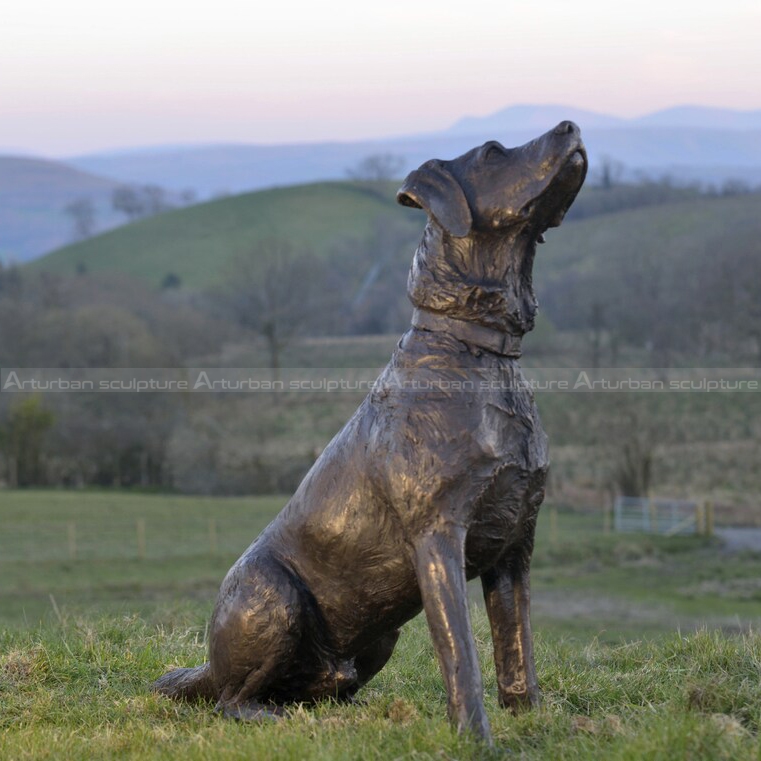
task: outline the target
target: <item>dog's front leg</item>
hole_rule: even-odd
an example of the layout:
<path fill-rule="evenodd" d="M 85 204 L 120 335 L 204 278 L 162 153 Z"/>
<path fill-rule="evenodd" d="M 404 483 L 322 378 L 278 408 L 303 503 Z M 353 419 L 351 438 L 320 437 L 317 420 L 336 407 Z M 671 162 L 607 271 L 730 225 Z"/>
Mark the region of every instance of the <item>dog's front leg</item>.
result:
<path fill-rule="evenodd" d="M 491 626 L 498 685 L 499 704 L 515 712 L 527 708 L 538 707 L 540 696 L 534 659 L 530 615 L 529 556 L 522 556 L 511 563 L 506 562 L 482 575 L 482 583 L 487 611 Z"/>
<path fill-rule="evenodd" d="M 414 546 L 416 571 L 428 624 L 448 694 L 448 715 L 459 731 L 469 730 L 487 741 L 491 741 L 489 723 L 484 709 L 482 679 L 470 619 L 466 583 L 464 550 L 465 530 L 459 527 L 448 527 L 428 532 Z"/>

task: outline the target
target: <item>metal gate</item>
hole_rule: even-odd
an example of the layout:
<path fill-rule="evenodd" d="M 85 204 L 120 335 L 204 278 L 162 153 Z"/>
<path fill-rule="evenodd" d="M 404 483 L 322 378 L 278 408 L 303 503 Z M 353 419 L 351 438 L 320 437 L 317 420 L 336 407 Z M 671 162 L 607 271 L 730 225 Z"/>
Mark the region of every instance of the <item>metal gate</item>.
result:
<path fill-rule="evenodd" d="M 713 534 L 713 510 L 710 504 L 699 504 L 691 501 L 641 497 L 631 497 L 621 496 L 616 498 L 614 505 L 614 530 L 618 532 L 639 532 L 660 534 L 668 536 L 696 534 Z"/>

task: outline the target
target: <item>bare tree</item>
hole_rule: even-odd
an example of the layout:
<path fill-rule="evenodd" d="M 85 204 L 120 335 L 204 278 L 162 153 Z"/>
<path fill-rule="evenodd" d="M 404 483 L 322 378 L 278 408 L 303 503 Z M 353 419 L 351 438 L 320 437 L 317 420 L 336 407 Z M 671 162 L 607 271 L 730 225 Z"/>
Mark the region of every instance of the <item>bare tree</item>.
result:
<path fill-rule="evenodd" d="M 727 197 L 748 194 L 753 191 L 748 183 L 741 179 L 733 178 L 729 178 L 721 185 L 721 195 Z"/>
<path fill-rule="evenodd" d="M 600 301 L 596 300 L 592 302 L 589 315 L 589 340 L 591 352 L 591 366 L 596 369 L 600 367 L 600 363 L 605 325 L 605 307 Z"/>
<path fill-rule="evenodd" d="M 191 188 L 187 188 L 180 192 L 179 197 L 180 203 L 184 206 L 189 206 L 198 203 L 198 194 L 195 189 Z"/>
<path fill-rule="evenodd" d="M 318 310 L 320 267 L 316 259 L 308 253 L 295 251 L 287 241 L 273 238 L 262 241 L 252 251 L 236 259 L 230 286 L 225 295 L 236 322 L 243 327 L 253 329 L 265 338 L 274 378 L 279 376 L 282 352 L 303 328 L 305 323 Z"/>
<path fill-rule="evenodd" d="M 350 252 L 361 268 L 361 278 L 353 291 L 349 305 L 350 322 L 352 331 L 358 333 L 381 333 L 404 329 L 409 321 L 410 307 L 406 294 L 409 252 L 414 249 L 418 231 L 405 224 L 401 224 L 392 217 L 383 215 L 375 219 L 369 235 Z"/>
<path fill-rule="evenodd" d="M 169 210 L 173 208 L 165 189 L 157 185 L 147 185 L 140 187 L 125 185 L 115 188 L 112 194 L 112 206 L 114 210 L 122 212 L 132 221 L 142 217 L 152 216 Z"/>
<path fill-rule="evenodd" d="M 112 193 L 112 206 L 114 210 L 123 213 L 132 221 L 144 215 L 145 211 L 144 201 L 138 188 L 127 185 L 123 185 L 114 189 Z"/>
<path fill-rule="evenodd" d="M 69 203 L 64 207 L 63 211 L 72 219 L 74 227 L 74 236 L 75 240 L 83 240 L 92 236 L 95 229 L 96 210 L 92 200 L 86 197 L 80 197 Z"/>
<path fill-rule="evenodd" d="M 23 282 L 20 268 L 16 264 L 4 265 L 0 260 L 0 296 L 5 296 L 14 299 L 18 299 L 21 295 L 23 291 Z"/>
<path fill-rule="evenodd" d="M 44 484 L 43 447 L 45 438 L 55 419 L 53 413 L 44 407 L 38 397 L 28 397 L 11 406 L 7 422 L 0 430 L 0 446 L 11 466 L 10 482 L 23 487 L 40 485 Z"/>
<path fill-rule="evenodd" d="M 648 496 L 651 484 L 654 449 L 653 444 L 637 431 L 633 431 L 631 438 L 621 443 L 618 453 L 613 476 L 615 484 L 624 496 Z"/>
<path fill-rule="evenodd" d="M 623 163 L 607 155 L 601 157 L 599 168 L 597 168 L 596 176 L 598 186 L 606 190 L 608 190 L 620 184 L 625 168 Z"/>
<path fill-rule="evenodd" d="M 144 215 L 149 216 L 155 215 L 170 210 L 172 206 L 168 199 L 166 191 L 162 187 L 155 185 L 146 185 L 141 190 L 141 194 L 143 199 Z"/>
<path fill-rule="evenodd" d="M 653 480 L 653 468 L 657 461 L 659 444 L 666 439 L 669 423 L 661 419 L 648 396 L 634 393 L 624 392 L 615 394 L 615 411 L 599 419 L 597 432 L 598 444 L 604 448 L 609 459 L 610 469 L 609 476 L 612 487 L 621 494 L 627 496 L 648 496 Z"/>
<path fill-rule="evenodd" d="M 350 179 L 364 181 L 379 181 L 400 179 L 405 165 L 405 158 L 399 155 L 390 153 L 371 154 L 362 159 L 353 167 L 347 168 L 346 173 Z"/>

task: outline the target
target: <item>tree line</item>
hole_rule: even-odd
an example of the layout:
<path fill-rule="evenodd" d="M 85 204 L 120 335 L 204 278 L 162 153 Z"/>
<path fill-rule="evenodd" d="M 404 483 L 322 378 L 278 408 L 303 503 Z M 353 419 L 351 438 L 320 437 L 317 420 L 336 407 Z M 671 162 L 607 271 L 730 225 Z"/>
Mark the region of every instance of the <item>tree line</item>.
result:
<path fill-rule="evenodd" d="M 111 208 L 125 217 L 126 222 L 132 222 L 138 219 L 153 216 L 177 208 L 189 206 L 198 202 L 198 196 L 195 190 L 189 188 L 178 193 L 173 193 L 155 184 L 138 185 L 124 184 L 116 187 L 111 191 L 110 202 Z M 78 241 L 92 237 L 98 230 L 98 208 L 94 200 L 88 196 L 78 196 L 63 207 L 64 214 L 70 219 L 72 226 L 72 240 Z"/>

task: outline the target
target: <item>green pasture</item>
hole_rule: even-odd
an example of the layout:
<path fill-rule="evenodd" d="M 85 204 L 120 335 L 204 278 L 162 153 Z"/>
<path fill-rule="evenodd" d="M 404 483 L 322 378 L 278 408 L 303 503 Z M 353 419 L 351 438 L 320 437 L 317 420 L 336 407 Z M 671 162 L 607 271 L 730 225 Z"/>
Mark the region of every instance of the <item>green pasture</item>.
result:
<path fill-rule="evenodd" d="M 148 616 L 159 620 L 178 611 L 195 610 L 201 619 L 210 612 L 219 584 L 229 566 L 286 502 L 288 497 L 206 498 L 103 491 L 0 491 L 0 624 L 15 630 L 56 623 L 61 616 L 97 616 L 103 613 Z M 560 633 L 577 632 L 612 642 L 682 629 L 689 632 L 703 626 L 742 631 L 761 622 L 761 555 L 726 553 L 717 539 L 606 534 L 602 514 L 558 510 L 548 503 L 541 511 L 533 565 L 535 621 L 538 628 Z M 472 585 L 474 602 L 481 598 L 477 583 Z"/>

